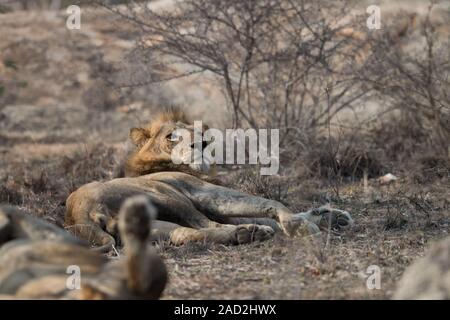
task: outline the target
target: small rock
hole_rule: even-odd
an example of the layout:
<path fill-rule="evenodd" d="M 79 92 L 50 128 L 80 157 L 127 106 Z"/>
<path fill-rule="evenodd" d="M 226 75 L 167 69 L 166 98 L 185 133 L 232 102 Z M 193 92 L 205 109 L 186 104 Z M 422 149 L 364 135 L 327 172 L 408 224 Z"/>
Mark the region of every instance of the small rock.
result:
<path fill-rule="evenodd" d="M 378 178 L 378 180 L 380 183 L 381 184 L 388 184 L 394 181 L 398 180 L 398 178 L 392 174 L 390 173 L 387 174 L 383 176 Z"/>

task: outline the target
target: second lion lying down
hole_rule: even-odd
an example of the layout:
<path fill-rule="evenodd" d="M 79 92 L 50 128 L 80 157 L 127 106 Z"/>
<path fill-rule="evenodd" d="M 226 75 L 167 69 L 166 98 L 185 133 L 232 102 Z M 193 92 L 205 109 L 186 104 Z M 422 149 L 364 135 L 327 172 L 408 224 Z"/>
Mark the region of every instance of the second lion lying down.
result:
<path fill-rule="evenodd" d="M 279 202 L 247 194 L 201 180 L 202 170 L 206 170 L 210 167 L 205 163 L 199 166 L 173 165 L 171 152 L 177 142 L 171 139 L 172 132 L 180 128 L 190 130 L 194 135 L 194 129 L 181 112 L 169 112 L 159 116 L 145 128 L 135 128 L 130 131 L 130 137 L 135 146 L 134 152 L 128 157 L 124 167 L 126 177 L 104 182 L 93 182 L 81 187 L 70 195 L 66 203 L 66 226 L 75 228 L 79 236 L 90 241 L 102 251 L 108 250 L 120 240 L 117 228 L 117 214 L 123 202 L 131 196 L 142 195 L 157 207 L 159 213 L 158 220 L 154 225 L 156 237 L 166 239 L 175 245 L 193 241 L 208 241 L 224 244 L 241 244 L 269 239 L 277 231 L 281 231 L 290 236 L 294 235 L 299 227 L 304 227 L 312 233 L 319 231 L 319 227 L 341 228 L 352 224 L 352 220 L 348 212 L 323 207 L 306 212 L 295 214 Z"/>
<path fill-rule="evenodd" d="M 156 299 L 161 296 L 168 279 L 167 270 L 163 261 L 153 250 L 148 243 L 156 210 L 144 197 L 134 197 L 126 200 L 118 215 L 118 228 L 124 243 L 124 255 L 117 259 L 112 260 L 90 249 L 86 242 L 76 238 L 62 229 L 15 207 L 0 205 L 0 299 L 74 299 L 78 300 L 95 299 Z M 78 284 L 74 277 L 69 276 L 71 268 L 78 268 Z"/>

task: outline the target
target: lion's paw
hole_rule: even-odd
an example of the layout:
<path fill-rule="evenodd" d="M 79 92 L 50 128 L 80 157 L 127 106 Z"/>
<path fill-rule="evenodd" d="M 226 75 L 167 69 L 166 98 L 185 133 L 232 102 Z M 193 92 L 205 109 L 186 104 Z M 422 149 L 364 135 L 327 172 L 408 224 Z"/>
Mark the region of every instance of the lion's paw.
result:
<path fill-rule="evenodd" d="M 237 244 L 243 244 L 248 243 L 256 241 L 264 241 L 268 240 L 274 236 L 274 230 L 269 226 L 249 224 L 245 225 L 241 225 L 237 226 L 236 234 Z"/>
<path fill-rule="evenodd" d="M 338 231 L 340 230 L 344 230 L 350 227 L 354 224 L 353 220 L 350 214 L 346 211 L 333 208 L 326 206 L 321 207 L 312 209 L 304 213 L 300 213 L 304 218 L 320 227 L 322 229 L 330 229 Z"/>

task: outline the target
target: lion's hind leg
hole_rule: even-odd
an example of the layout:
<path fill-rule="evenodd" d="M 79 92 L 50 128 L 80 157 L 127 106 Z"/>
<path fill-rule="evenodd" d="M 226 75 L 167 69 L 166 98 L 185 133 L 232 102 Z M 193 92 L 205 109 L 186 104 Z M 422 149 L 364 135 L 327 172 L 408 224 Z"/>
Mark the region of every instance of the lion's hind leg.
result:
<path fill-rule="evenodd" d="M 268 240 L 273 237 L 275 232 L 273 228 L 269 226 L 265 225 L 248 224 L 239 225 L 235 226 L 237 228 L 236 232 L 237 238 L 237 244 L 243 244 L 258 241 L 264 241 Z"/>
<path fill-rule="evenodd" d="M 237 245 L 244 244 L 256 241 L 264 241 L 269 239 L 274 235 L 274 230 L 269 226 L 250 224 L 244 224 L 242 225 L 220 225 L 220 227 L 214 228 L 206 228 L 196 229 L 178 226 L 167 233 L 167 238 L 173 245 L 182 245 L 191 242 L 208 242 L 227 245 Z"/>

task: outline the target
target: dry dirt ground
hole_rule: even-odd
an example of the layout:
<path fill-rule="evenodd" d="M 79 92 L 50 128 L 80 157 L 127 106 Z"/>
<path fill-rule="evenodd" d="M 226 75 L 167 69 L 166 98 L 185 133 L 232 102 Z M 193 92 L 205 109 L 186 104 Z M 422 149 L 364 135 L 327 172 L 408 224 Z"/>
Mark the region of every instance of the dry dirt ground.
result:
<path fill-rule="evenodd" d="M 356 226 L 347 232 L 330 236 L 324 235 L 321 241 L 304 238 L 288 238 L 280 234 L 270 241 L 235 247 L 195 244 L 172 248 L 163 243 L 157 244 L 170 270 L 170 283 L 164 294 L 164 299 L 318 299 L 371 299 L 390 298 L 396 283 L 406 267 L 423 252 L 432 242 L 447 236 L 450 229 L 450 186 L 447 166 L 432 161 L 413 167 L 399 163 L 388 168 L 400 179 L 389 185 L 380 185 L 376 179 L 370 179 L 365 190 L 360 179 L 335 183 L 303 174 L 297 164 L 292 164 L 284 171 L 284 178 L 259 179 L 242 171 L 229 174 L 224 183 L 251 193 L 262 195 L 282 201 L 295 211 L 300 211 L 329 202 L 334 206 L 352 212 Z M 0 79 L 3 93 L 0 97 L 0 201 L 20 206 L 58 225 L 62 225 L 65 199 L 68 194 L 83 184 L 94 180 L 111 178 L 130 127 L 151 118 L 161 100 L 165 101 L 179 89 L 179 84 L 172 88 L 144 88 L 130 93 L 111 89 L 105 80 L 117 74 L 113 67 L 132 46 L 129 32 L 117 32 L 117 20 L 86 15 L 81 31 L 72 32 L 65 29 L 65 14 L 17 12 L 0 15 Z M 366 285 L 367 267 L 378 265 L 381 271 L 381 290 L 369 290 Z M 215 92 L 197 88 L 199 101 L 216 101 Z M 214 119 L 214 109 L 204 114 Z M 194 116 L 203 113 L 195 109 Z"/>

